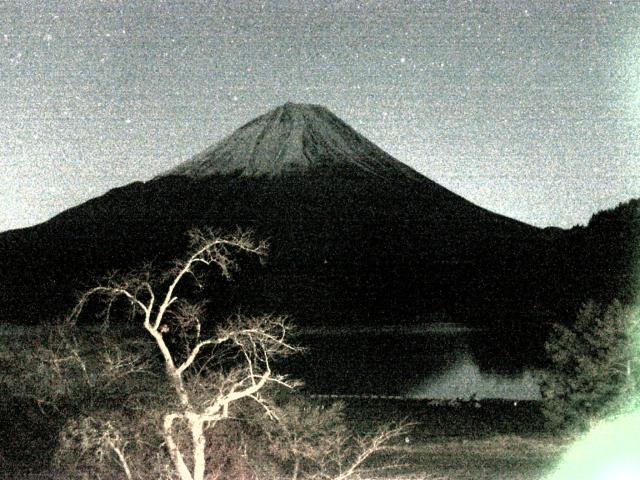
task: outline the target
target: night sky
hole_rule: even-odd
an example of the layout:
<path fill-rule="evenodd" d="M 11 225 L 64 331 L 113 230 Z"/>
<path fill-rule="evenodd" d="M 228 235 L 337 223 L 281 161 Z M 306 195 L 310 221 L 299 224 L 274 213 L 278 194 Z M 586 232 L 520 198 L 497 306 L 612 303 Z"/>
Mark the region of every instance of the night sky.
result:
<path fill-rule="evenodd" d="M 182 162 L 256 116 L 287 101 L 322 104 L 386 151 L 439 183 L 485 208 L 540 226 L 585 224 L 593 212 L 640 195 L 640 3 L 636 1 L 556 1 L 364 2 L 294 1 L 262 2 L 64 1 L 36 2 L 0 0 L 0 231 L 39 223 L 69 207 L 135 180 L 146 180 Z"/>

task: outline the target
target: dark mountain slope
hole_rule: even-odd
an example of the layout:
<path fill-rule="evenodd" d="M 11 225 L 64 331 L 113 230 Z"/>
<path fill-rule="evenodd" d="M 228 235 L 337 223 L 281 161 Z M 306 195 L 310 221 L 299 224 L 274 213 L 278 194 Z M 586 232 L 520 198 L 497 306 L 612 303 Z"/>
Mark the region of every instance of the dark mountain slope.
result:
<path fill-rule="evenodd" d="M 250 291 L 242 293 L 245 307 L 289 312 L 303 322 L 380 322 L 429 321 L 430 313 L 446 311 L 453 318 L 472 319 L 488 309 L 516 309 L 529 280 L 514 281 L 514 275 L 526 278 L 528 269 L 516 267 L 534 252 L 537 230 L 481 210 L 468 203 L 457 205 L 455 196 L 443 196 L 416 184 L 411 188 L 381 181 L 356 169 L 344 168 L 337 171 L 322 168 L 271 177 L 215 175 L 202 178 L 166 176 L 147 183 L 134 183 L 86 203 L 33 228 L 5 233 L 0 238 L 0 251 L 6 262 L 1 274 L 3 284 L 16 286 L 5 289 L 4 316 L 20 311 L 18 321 L 29 321 L 63 311 L 70 306 L 72 290 L 92 284 L 96 276 L 114 268 L 125 269 L 150 259 L 160 263 L 179 255 L 185 246 L 185 233 L 190 227 L 208 225 L 228 231 L 239 226 L 253 229 L 257 236 L 269 238 L 272 248 L 268 265 L 256 276 L 240 276 Z"/>

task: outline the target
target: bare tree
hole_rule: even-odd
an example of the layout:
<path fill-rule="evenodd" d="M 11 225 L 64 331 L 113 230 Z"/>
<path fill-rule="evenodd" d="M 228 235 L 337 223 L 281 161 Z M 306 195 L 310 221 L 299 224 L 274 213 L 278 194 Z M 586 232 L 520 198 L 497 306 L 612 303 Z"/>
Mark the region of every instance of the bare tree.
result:
<path fill-rule="evenodd" d="M 68 319 L 67 331 L 71 330 L 95 299 L 105 304 L 105 339 L 110 328 L 108 319 L 117 312 L 124 313 L 147 334 L 148 342 L 159 355 L 165 381 L 158 383 L 157 392 L 146 393 L 139 379 L 112 397 L 118 399 L 145 396 L 145 401 L 134 400 L 127 414 L 99 405 L 79 420 L 73 419 L 61 437 L 62 449 L 67 452 L 60 464 L 77 453 L 116 465 L 128 480 L 148 477 L 187 480 L 202 480 L 224 476 L 222 465 L 206 465 L 232 455 L 242 457 L 250 471 L 248 478 L 298 478 L 343 480 L 360 478 L 366 461 L 384 448 L 390 440 L 406 432 L 407 425 L 383 428 L 375 434 L 359 438 L 350 434 L 337 407 L 326 409 L 279 405 L 270 390 L 289 390 L 297 386 L 296 382 L 275 373 L 272 368 L 272 360 L 299 351 L 285 339 L 290 327 L 285 317 L 272 315 L 248 317 L 237 314 L 213 330 L 205 324 L 206 304 L 191 302 L 186 296 L 194 285 L 201 286 L 208 268 L 212 267 L 228 279 L 238 266 L 235 259 L 241 252 L 260 258 L 266 256 L 267 245 L 242 232 L 225 237 L 211 231 L 192 231 L 190 253 L 164 274 L 155 274 L 149 266 L 126 276 L 111 275 L 104 283 L 84 293 Z M 110 346 L 109 355 L 87 359 L 82 346 L 73 336 L 64 334 L 64 349 L 50 350 L 46 369 L 53 369 L 62 380 L 70 371 L 85 387 L 108 386 L 127 382 L 130 377 L 155 368 L 148 349 L 114 348 L 112 340 L 104 340 Z M 273 448 L 258 452 L 260 440 L 241 453 L 230 453 L 228 439 L 223 442 L 228 451 L 212 454 L 212 432 L 231 432 L 229 419 L 238 420 L 238 413 L 246 412 L 252 403 L 256 413 L 248 421 Z M 265 452 L 289 462 L 290 469 L 262 470 L 255 463 L 265 459 Z M 160 434 L 163 448 L 159 450 L 154 440 Z M 246 459 L 248 449 L 255 458 Z"/>
<path fill-rule="evenodd" d="M 203 337 L 204 305 L 184 302 L 179 295 L 181 285 L 189 277 L 199 282 L 201 275 L 199 271 L 202 267 L 217 267 L 224 277 L 229 278 L 236 265 L 232 254 L 241 251 L 262 257 L 268 248 L 264 242 L 256 242 L 248 234 L 240 232 L 230 236 L 219 236 L 212 232 L 192 231 L 192 249 L 186 260 L 178 262 L 159 287 L 148 271 L 121 279 L 112 278 L 106 284 L 93 288 L 85 293 L 70 317 L 76 320 L 91 297 L 99 296 L 106 299 L 109 311 L 117 298 L 125 298 L 136 314 L 140 314 L 143 327 L 153 339 L 163 361 L 165 372 L 177 399 L 177 408 L 165 414 L 162 423 L 163 437 L 174 467 L 181 480 L 203 480 L 205 472 L 206 431 L 229 416 L 229 405 L 242 399 L 252 399 L 263 407 L 267 415 L 274 415 L 268 403 L 261 395 L 261 391 L 266 385 L 275 383 L 290 389 L 296 384 L 272 372 L 271 359 L 296 351 L 285 340 L 287 325 L 285 317 L 267 315 L 248 318 L 237 316 L 221 327 L 210 337 Z M 203 381 L 204 370 L 194 368 L 206 358 L 219 354 L 219 349 L 234 347 L 242 360 L 240 366 L 225 372 L 220 382 Z M 171 349 L 166 335 L 177 327 L 183 340 L 184 354 Z M 191 444 L 188 452 L 176 440 L 176 429 L 185 425 L 190 434 Z M 130 471 L 121 449 L 114 448 L 129 479 Z M 114 446 L 115 433 L 104 437 Z"/>
<path fill-rule="evenodd" d="M 295 396 L 279 407 L 277 420 L 272 422 L 255 422 L 262 424 L 268 441 L 271 454 L 279 460 L 289 462 L 288 476 L 292 480 L 304 479 L 309 480 L 344 480 L 362 478 L 368 461 L 388 447 L 389 442 L 408 433 L 413 425 L 405 422 L 380 426 L 376 432 L 362 435 L 354 435 L 347 426 L 344 417 L 344 405 L 339 402 L 327 406 L 313 402 L 301 396 Z M 379 470 L 393 468 L 399 466 L 384 464 Z"/>

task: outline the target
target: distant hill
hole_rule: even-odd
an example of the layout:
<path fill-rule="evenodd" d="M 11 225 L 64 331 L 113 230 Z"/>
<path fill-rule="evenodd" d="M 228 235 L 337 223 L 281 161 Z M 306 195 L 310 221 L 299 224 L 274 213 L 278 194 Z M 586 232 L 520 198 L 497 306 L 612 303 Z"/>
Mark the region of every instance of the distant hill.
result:
<path fill-rule="evenodd" d="M 568 266 L 570 278 L 566 283 L 575 290 L 568 292 L 567 297 L 582 300 L 591 299 L 601 303 L 609 303 L 616 298 L 625 303 L 632 303 L 640 301 L 640 199 L 632 199 L 617 206 L 617 207 L 599 212 L 593 215 L 586 227 L 578 226 L 568 231 L 555 242 L 554 251 L 549 253 L 558 259 L 564 258 L 564 264 Z"/>
<path fill-rule="evenodd" d="M 512 331 L 517 329 L 541 336 L 541 325 L 569 314 L 585 291 L 580 285 L 602 266 L 584 257 L 599 240 L 601 259 L 606 245 L 629 220 L 613 221 L 597 215 L 588 227 L 568 231 L 537 228 L 482 209 L 409 168 L 374 145 L 322 106 L 286 104 L 246 124 L 224 140 L 153 180 L 126 185 L 64 212 L 41 225 L 0 234 L 0 318 L 8 322 L 37 323 L 66 312 L 74 303 L 74 293 L 91 285 L 109 270 L 130 268 L 150 260 L 160 265 L 184 252 L 187 230 L 195 226 L 209 226 L 223 230 L 252 229 L 257 237 L 269 239 L 271 251 L 266 267 L 247 263 L 233 284 L 215 283 L 212 291 L 214 312 L 222 315 L 241 306 L 247 311 L 273 311 L 291 314 L 299 324 L 328 324 L 389 325 L 448 320 Z M 615 251 L 621 265 L 626 261 L 627 243 Z M 600 289 L 595 279 L 589 288 Z"/>

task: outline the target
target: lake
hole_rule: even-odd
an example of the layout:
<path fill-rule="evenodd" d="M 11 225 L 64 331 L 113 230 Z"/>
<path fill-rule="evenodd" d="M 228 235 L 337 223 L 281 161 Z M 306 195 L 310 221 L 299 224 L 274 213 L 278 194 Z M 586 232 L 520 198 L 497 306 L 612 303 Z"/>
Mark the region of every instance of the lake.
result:
<path fill-rule="evenodd" d="M 398 396 L 415 399 L 487 399 L 540 400 L 540 391 L 534 370 L 523 361 L 521 344 L 527 340 L 513 333 L 469 328 L 458 324 L 444 323 L 425 326 L 362 328 L 322 328 L 302 330 L 293 341 L 306 348 L 306 352 L 288 363 L 287 370 L 292 376 L 304 379 L 306 391 L 317 394 Z"/>

